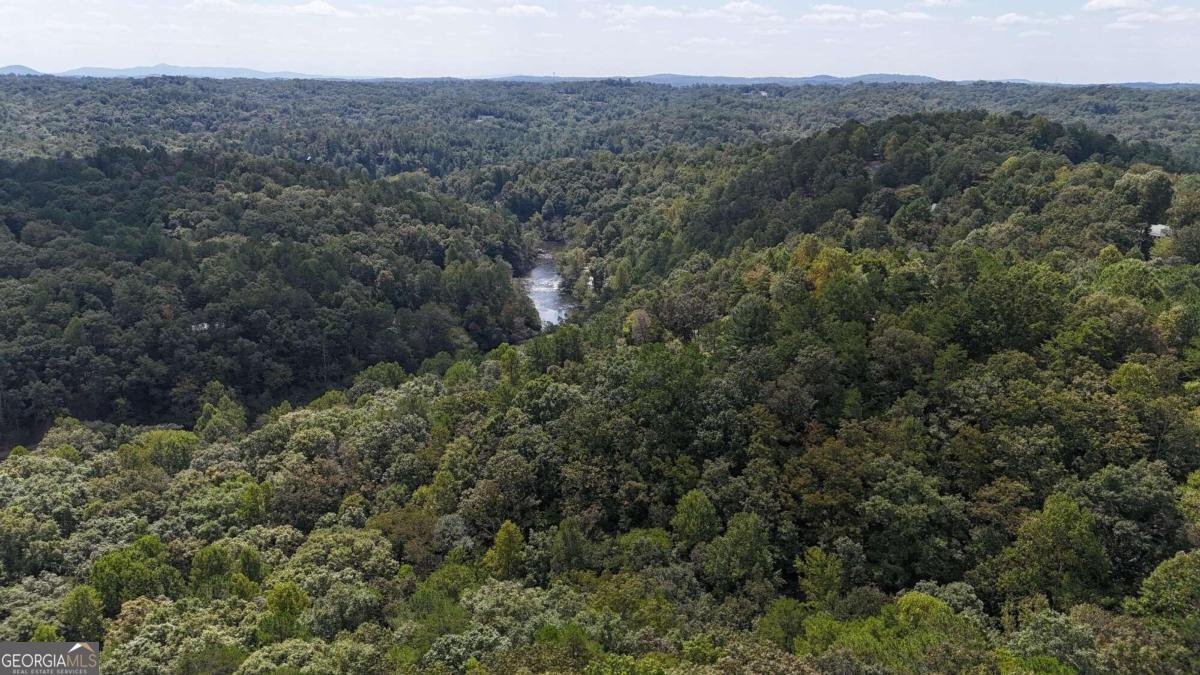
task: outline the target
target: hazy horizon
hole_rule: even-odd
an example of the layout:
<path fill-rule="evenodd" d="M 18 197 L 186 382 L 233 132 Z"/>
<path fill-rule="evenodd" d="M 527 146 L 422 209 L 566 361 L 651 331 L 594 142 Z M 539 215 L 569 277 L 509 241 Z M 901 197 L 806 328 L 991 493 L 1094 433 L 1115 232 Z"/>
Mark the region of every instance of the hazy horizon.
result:
<path fill-rule="evenodd" d="M 946 80 L 1028 80 L 1069 83 L 1200 81 L 1200 45 L 1192 37 L 1200 27 L 1200 5 L 1152 0 L 1012 0 L 875 0 L 871 2 L 794 3 L 765 0 L 606 2 L 594 0 L 435 0 L 413 1 L 315 0 L 170 0 L 156 4 L 107 0 L 4 0 L 0 5 L 0 64 L 20 64 L 50 74 L 82 67 L 129 68 L 163 63 L 186 67 L 239 68 L 338 77 L 438 77 L 489 78 L 516 75 L 575 77 L 640 76 L 663 73 L 732 77 L 854 76 L 869 73 L 924 75 Z"/>
<path fill-rule="evenodd" d="M 80 71 L 112 71 L 116 73 L 139 70 L 178 69 L 192 71 L 245 71 L 265 75 L 279 76 L 270 79 L 306 78 L 351 81 L 406 80 L 425 80 L 438 79 L 472 81 L 490 81 L 529 78 L 533 80 L 597 80 L 626 78 L 636 80 L 659 77 L 670 77 L 720 80 L 735 79 L 753 82 L 763 80 L 801 80 L 827 77 L 842 80 L 852 80 L 859 77 L 894 76 L 898 79 L 932 77 L 924 73 L 894 72 L 868 72 L 839 74 L 827 72 L 772 75 L 728 75 L 692 72 L 677 72 L 613 73 L 590 75 L 573 75 L 554 72 L 515 72 L 474 76 L 444 75 L 413 76 L 407 75 L 366 75 L 302 72 L 292 69 L 265 70 L 238 65 L 200 65 L 161 62 L 152 64 L 139 64 L 124 66 L 85 64 L 58 71 L 49 71 L 33 68 L 24 63 L 0 63 L 0 67 L 29 67 L 40 75 L 63 76 Z M 937 82 L 958 83 L 983 82 L 1002 82 L 1073 86 L 1137 84 L 1200 84 L 1200 79 L 1176 80 L 1149 79 L 1093 81 L 1040 80 L 1032 78 L 963 78 L 954 80 L 934 78 Z M 195 74 L 187 73 L 191 77 L 212 77 L 203 73 Z M 114 77 L 141 77 L 137 76 L 114 75 Z"/>

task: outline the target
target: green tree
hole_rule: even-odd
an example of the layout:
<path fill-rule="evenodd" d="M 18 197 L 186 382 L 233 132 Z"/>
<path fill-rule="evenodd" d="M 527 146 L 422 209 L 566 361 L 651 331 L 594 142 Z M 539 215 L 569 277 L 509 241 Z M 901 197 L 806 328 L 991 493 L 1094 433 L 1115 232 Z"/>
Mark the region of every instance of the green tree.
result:
<path fill-rule="evenodd" d="M 59 642 L 63 640 L 62 636 L 59 632 L 57 627 L 51 624 L 42 623 L 36 626 L 30 638 L 31 642 Z"/>
<path fill-rule="evenodd" d="M 56 553 L 59 547 L 59 529 L 54 520 L 31 513 L 21 505 L 9 505 L 0 510 L 0 579 L 10 575 L 22 575 L 29 574 L 41 569 L 56 557 Z"/>
<path fill-rule="evenodd" d="M 225 597 L 230 592 L 230 576 L 233 571 L 234 560 L 226 548 L 217 544 L 211 544 L 201 549 L 194 554 L 191 562 L 190 577 L 190 582 L 192 593 L 200 597 L 208 599 Z"/>
<path fill-rule="evenodd" d="M 1068 617 L 1052 610 L 1043 610 L 1033 615 L 1009 638 L 1008 647 L 1017 655 L 1029 658 L 1048 657 L 1068 666 L 1078 673 L 1100 673 L 1095 637 L 1091 630 Z"/>
<path fill-rule="evenodd" d="M 730 314 L 731 334 L 736 344 L 744 346 L 750 346 L 763 343 L 768 340 L 774 318 L 772 308 L 768 300 L 758 295 L 744 295 Z"/>
<path fill-rule="evenodd" d="M 246 427 L 246 412 L 244 407 L 238 402 L 233 390 L 219 382 L 213 381 L 206 386 L 200 400 L 201 406 L 201 413 L 195 425 L 196 432 L 207 441 L 231 440 L 244 431 Z"/>
<path fill-rule="evenodd" d="M 712 540 L 705 549 L 703 566 L 704 576 L 718 590 L 728 591 L 747 581 L 766 579 L 771 574 L 773 557 L 765 528 L 758 514 L 742 511 L 731 518 L 724 534 Z"/>
<path fill-rule="evenodd" d="M 855 672 L 878 670 L 882 672 L 968 672 L 989 670 L 986 635 L 978 624 L 957 614 L 941 600 L 923 593 L 909 592 L 897 599 L 894 605 L 886 605 L 878 615 L 859 619 L 839 620 L 827 612 L 816 613 L 805 621 L 804 634 L 795 640 L 796 652 L 802 655 L 838 655 L 842 668 Z"/>
<path fill-rule="evenodd" d="M 827 553 L 819 547 L 806 548 L 804 556 L 797 556 L 794 564 L 798 573 L 800 590 L 804 593 L 807 605 L 814 609 L 828 611 L 832 609 L 842 591 L 843 563 L 839 556 Z"/>
<path fill-rule="evenodd" d="M 1186 226 L 1175 228 L 1173 232 L 1174 248 L 1177 254 L 1190 264 L 1200 264 L 1200 222 Z"/>
<path fill-rule="evenodd" d="M 764 615 L 755 622 L 755 633 L 760 637 L 775 644 L 782 649 L 790 651 L 796 637 L 803 633 L 805 619 L 809 613 L 801 602 L 791 598 L 781 598 L 773 602 Z"/>
<path fill-rule="evenodd" d="M 1097 529 L 1107 557 L 1111 558 L 1113 579 L 1131 587 L 1151 572 L 1158 563 L 1187 546 L 1184 537 L 1184 521 L 1176 506 L 1175 484 L 1165 462 L 1140 460 L 1127 467 L 1108 466 L 1084 480 L 1068 486 L 1064 491 L 1095 516 Z"/>
<path fill-rule="evenodd" d="M 519 527 L 511 521 L 506 520 L 499 529 L 495 537 L 493 546 L 486 552 L 483 558 L 483 565 L 498 579 L 513 579 L 519 577 L 523 573 L 525 561 L 525 539 Z"/>
<path fill-rule="evenodd" d="M 580 569 L 586 569 L 590 566 L 592 548 L 591 543 L 587 538 L 577 517 L 568 517 L 563 519 L 555 529 L 554 537 L 551 543 L 551 564 L 554 571 L 560 573 Z"/>
<path fill-rule="evenodd" d="M 194 651 L 189 651 L 180 656 L 176 666 L 176 674 L 181 675 L 233 675 L 249 655 L 245 650 L 236 645 L 207 644 Z"/>
<path fill-rule="evenodd" d="M 1194 655 L 1200 653 L 1200 550 L 1185 553 L 1181 552 L 1160 564 L 1142 583 L 1139 594 L 1126 602 L 1126 610 L 1137 616 L 1144 617 L 1153 624 L 1176 630 Z"/>
<path fill-rule="evenodd" d="M 1140 188 L 1140 196 L 1139 215 L 1141 222 L 1151 224 L 1163 223 L 1172 203 L 1174 191 L 1170 176 L 1161 170 L 1153 170 L 1142 177 Z"/>
<path fill-rule="evenodd" d="M 125 469 L 137 469 L 148 464 L 160 468 L 168 474 L 174 474 L 189 466 L 193 455 L 200 445 L 200 438 L 191 432 L 168 430 L 158 430 L 142 433 L 135 437 L 131 443 L 121 446 L 117 454 L 118 460 Z"/>
<path fill-rule="evenodd" d="M 259 643 L 264 645 L 304 636 L 307 632 L 301 620 L 304 612 L 310 605 L 309 597 L 299 586 L 291 582 L 283 582 L 273 586 L 267 595 L 266 612 L 260 617 L 256 634 Z"/>
<path fill-rule="evenodd" d="M 69 640 L 80 641 L 100 641 L 104 633 L 103 598 L 91 585 L 79 585 L 72 589 L 59 603 L 58 618 L 64 629 L 64 637 Z"/>
<path fill-rule="evenodd" d="M 1013 599 L 1043 592 L 1056 607 L 1068 607 L 1098 595 L 1104 590 L 1108 583 L 1109 564 L 1096 531 L 1095 517 L 1065 494 L 1057 493 L 1047 498 L 1041 511 L 1030 516 L 1018 531 L 1015 543 L 1004 550 L 999 557 L 999 574 L 996 587 Z"/>
<path fill-rule="evenodd" d="M 968 538 L 969 523 L 964 501 L 957 496 L 940 494 L 935 480 L 900 462 L 880 460 L 872 467 L 884 476 L 872 486 L 870 497 L 860 505 L 865 525 L 864 544 L 868 557 L 878 566 L 880 581 L 892 587 L 905 587 L 921 578 L 949 579 L 961 575 L 962 561 L 961 552 Z"/>
<path fill-rule="evenodd" d="M 115 615 L 123 602 L 142 596 L 153 597 L 160 595 L 174 596 L 182 586 L 180 573 L 168 563 L 165 549 L 157 536 L 147 535 L 136 540 L 133 544 L 100 556 L 93 564 L 91 572 L 91 584 L 101 596 L 106 613 L 110 616 Z"/>
<path fill-rule="evenodd" d="M 1188 475 L 1186 482 L 1177 488 L 1178 508 L 1179 512 L 1192 527 L 1200 529 L 1200 469 Z"/>
<path fill-rule="evenodd" d="M 720 525 L 715 507 L 705 493 L 699 490 L 691 490 L 678 500 L 671 524 L 676 539 L 684 551 L 689 551 L 698 543 L 710 540 L 718 534 Z"/>

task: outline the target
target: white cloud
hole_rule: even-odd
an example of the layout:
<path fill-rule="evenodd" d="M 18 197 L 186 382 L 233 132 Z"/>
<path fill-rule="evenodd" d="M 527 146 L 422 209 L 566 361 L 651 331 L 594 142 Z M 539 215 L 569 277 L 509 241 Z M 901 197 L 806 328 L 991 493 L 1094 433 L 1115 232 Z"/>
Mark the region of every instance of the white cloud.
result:
<path fill-rule="evenodd" d="M 413 14 L 442 15 L 463 15 L 476 14 L 478 10 L 464 6 L 454 5 L 442 5 L 417 5 L 412 8 Z"/>
<path fill-rule="evenodd" d="M 801 16 L 802 20 L 820 23 L 828 23 L 856 21 L 858 18 L 858 11 L 854 8 L 843 5 L 829 4 L 821 4 L 812 6 L 812 12 Z"/>
<path fill-rule="evenodd" d="M 967 23 L 990 26 L 998 30 L 1007 28 L 1052 25 L 1073 21 L 1075 17 L 1071 15 L 1052 16 L 1039 13 L 1032 15 L 1013 12 L 995 16 L 971 16 Z"/>
<path fill-rule="evenodd" d="M 650 5 L 642 5 L 622 4 L 620 5 L 606 5 L 600 9 L 600 13 L 608 20 L 618 22 L 626 22 L 641 21 L 651 19 L 680 18 L 683 14 L 677 10 Z"/>
<path fill-rule="evenodd" d="M 306 14 L 322 16 L 350 16 L 351 13 L 339 9 L 323 0 L 311 0 L 310 2 L 292 7 L 292 11 L 299 14 Z"/>
<path fill-rule="evenodd" d="M 528 17 L 551 17 L 555 14 L 541 5 L 527 4 L 517 4 L 509 6 L 501 7 L 496 10 L 496 14 L 503 16 Z"/>
<path fill-rule="evenodd" d="M 1084 7 L 1085 10 L 1090 11 L 1123 10 L 1145 9 L 1151 6 L 1150 0 L 1089 0 Z"/>
<path fill-rule="evenodd" d="M 1120 22 L 1131 23 L 1152 23 L 1165 20 L 1163 15 L 1151 12 L 1136 12 L 1123 15 L 1116 20 Z"/>
<path fill-rule="evenodd" d="M 702 36 L 700 37 L 693 37 L 686 40 L 683 44 L 695 46 L 728 46 L 734 44 L 732 40 L 722 37 L 715 38 Z"/>
<path fill-rule="evenodd" d="M 1052 23 L 1054 20 L 1047 17 L 1034 17 L 1017 13 L 1009 13 L 995 17 L 993 21 L 998 25 L 1035 24 L 1041 24 Z"/>
<path fill-rule="evenodd" d="M 741 1 L 730 2 L 721 7 L 721 11 L 727 14 L 743 16 L 765 16 L 773 14 L 773 11 L 761 4 L 748 0 L 739 0 Z"/>
<path fill-rule="evenodd" d="M 305 3 L 294 4 L 288 3 L 268 3 L 264 4 L 248 2 L 241 2 L 237 0 L 192 0 L 186 7 L 187 9 L 205 11 L 221 11 L 253 15 L 273 15 L 277 16 L 300 15 L 347 18 L 357 16 L 356 14 L 339 8 L 323 0 L 311 0 Z"/>
<path fill-rule="evenodd" d="M 483 13 L 474 8 L 458 5 L 450 5 L 439 4 L 435 5 L 414 5 L 406 15 L 401 9 L 401 15 L 415 21 L 430 21 L 435 18 L 442 17 L 458 17 Z"/>
<path fill-rule="evenodd" d="M 1196 9 L 1178 6 L 1169 6 L 1156 11 L 1149 11 L 1133 12 L 1122 15 L 1104 27 L 1110 30 L 1136 30 L 1148 24 L 1172 24 L 1200 22 L 1200 9 Z"/>
<path fill-rule="evenodd" d="M 837 4 L 820 4 L 812 6 L 810 12 L 799 17 L 801 21 L 821 24 L 854 23 L 866 26 L 875 26 L 884 23 L 925 21 L 933 19 L 932 15 L 917 11 L 901 11 L 897 12 L 883 9 L 863 9 Z"/>
<path fill-rule="evenodd" d="M 716 8 L 696 9 L 683 6 L 679 9 L 655 5 L 615 4 L 606 4 L 593 8 L 586 8 L 580 12 L 580 18 L 587 19 L 600 18 L 609 22 L 627 25 L 645 21 L 675 19 L 715 19 L 733 22 L 759 22 L 780 20 L 779 16 L 768 6 L 749 0 L 734 0 Z"/>

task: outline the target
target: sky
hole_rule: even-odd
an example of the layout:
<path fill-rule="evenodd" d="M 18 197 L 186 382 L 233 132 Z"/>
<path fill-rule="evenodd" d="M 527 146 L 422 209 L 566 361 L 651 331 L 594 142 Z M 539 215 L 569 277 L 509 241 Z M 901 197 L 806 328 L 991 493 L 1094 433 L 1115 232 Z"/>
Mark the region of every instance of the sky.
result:
<path fill-rule="evenodd" d="M 1200 82 L 1200 0 L 842 0 L 834 4 L 784 0 L 662 0 L 617 2 L 583 0 L 0 0 L 0 64 L 21 64 L 49 73 L 82 66 L 127 67 L 163 63 L 295 71 L 318 75 L 421 77 L 435 76 L 484 77 L 518 74 L 574 76 L 644 75 L 658 73 L 739 76 L 853 75 L 878 72 L 928 75 L 945 79 L 1018 79 L 1080 83 L 1136 81 Z"/>

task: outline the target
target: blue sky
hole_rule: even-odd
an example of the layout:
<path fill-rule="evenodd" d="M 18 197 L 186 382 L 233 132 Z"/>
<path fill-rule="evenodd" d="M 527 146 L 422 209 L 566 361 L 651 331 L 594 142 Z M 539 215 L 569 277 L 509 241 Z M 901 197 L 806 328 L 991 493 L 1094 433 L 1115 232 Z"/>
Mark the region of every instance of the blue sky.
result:
<path fill-rule="evenodd" d="M 234 66 L 324 74 L 386 76 L 488 76 L 505 74 L 632 75 L 666 72 L 721 75 L 847 75 L 875 72 L 923 74 L 950 79 L 1017 78 L 1067 82 L 1200 81 L 1200 0 L 847 0 L 813 3 L 778 0 L 661 0 L 617 2 L 581 0 L 0 0 L 0 64 L 21 63 L 50 73 L 84 65 L 122 67 L 166 62 L 181 65 Z"/>

